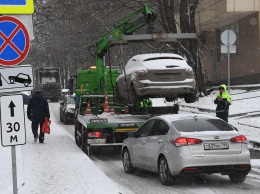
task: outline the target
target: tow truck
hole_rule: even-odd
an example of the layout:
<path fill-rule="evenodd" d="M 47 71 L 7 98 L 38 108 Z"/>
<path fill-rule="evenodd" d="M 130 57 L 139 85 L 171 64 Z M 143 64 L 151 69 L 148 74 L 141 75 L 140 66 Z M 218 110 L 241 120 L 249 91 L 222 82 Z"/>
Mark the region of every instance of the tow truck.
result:
<path fill-rule="evenodd" d="M 75 114 L 75 143 L 88 155 L 90 155 L 93 148 L 114 147 L 121 147 L 124 139 L 127 138 L 127 134 L 130 132 L 136 131 L 144 122 L 156 114 L 174 113 L 178 113 L 179 108 L 177 104 L 170 107 L 147 107 L 141 108 L 135 104 L 119 104 L 115 102 L 115 88 L 116 78 L 121 74 L 120 69 L 105 65 L 105 56 L 108 51 L 108 49 L 114 45 L 116 41 L 120 41 L 123 35 L 129 35 L 138 29 L 148 24 L 148 29 L 152 30 L 152 25 L 156 18 L 156 15 L 152 12 L 148 6 L 143 6 L 132 13 L 114 23 L 114 28 L 103 35 L 94 45 L 95 51 L 94 50 L 95 62 L 96 64 L 78 72 L 76 77 L 77 79 L 76 83 L 75 100 L 76 105 Z M 70 80 L 70 84 L 71 88 L 73 80 Z"/>

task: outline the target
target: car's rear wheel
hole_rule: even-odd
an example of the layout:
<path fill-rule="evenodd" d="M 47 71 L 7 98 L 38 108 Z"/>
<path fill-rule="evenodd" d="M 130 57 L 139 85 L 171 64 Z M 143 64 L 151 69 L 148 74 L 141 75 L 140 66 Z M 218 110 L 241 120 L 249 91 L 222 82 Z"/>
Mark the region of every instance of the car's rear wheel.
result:
<path fill-rule="evenodd" d="M 184 99 L 186 103 L 194 103 L 196 100 L 196 93 L 191 93 L 189 94 L 185 94 Z"/>
<path fill-rule="evenodd" d="M 236 183 L 240 183 L 244 182 L 246 178 L 246 174 L 242 173 L 231 173 L 230 175 L 229 173 L 229 177 L 231 181 L 231 182 Z"/>
<path fill-rule="evenodd" d="M 134 85 L 131 85 L 130 92 L 130 99 L 131 103 L 134 103 L 139 102 L 139 99 L 136 92 Z"/>
<path fill-rule="evenodd" d="M 123 151 L 123 155 L 122 159 L 123 165 L 125 172 L 129 174 L 133 172 L 134 170 L 132 165 L 130 156 L 129 152 L 127 148 L 126 147 Z"/>
<path fill-rule="evenodd" d="M 172 183 L 172 179 L 168 165 L 166 158 L 163 156 L 162 156 L 159 161 L 159 171 L 160 179 L 163 185 L 171 185 Z"/>

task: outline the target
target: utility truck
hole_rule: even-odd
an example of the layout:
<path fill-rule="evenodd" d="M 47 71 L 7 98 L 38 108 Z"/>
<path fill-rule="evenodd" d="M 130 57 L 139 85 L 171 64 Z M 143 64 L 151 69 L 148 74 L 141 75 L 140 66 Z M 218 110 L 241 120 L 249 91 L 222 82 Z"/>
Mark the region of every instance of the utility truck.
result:
<path fill-rule="evenodd" d="M 41 90 L 45 98 L 51 100 L 49 101 L 57 102 L 60 100 L 61 96 L 61 84 L 60 69 L 57 67 L 40 67 L 35 70 L 35 78 L 36 80 L 35 89 L 37 89 Z"/>
<path fill-rule="evenodd" d="M 126 138 L 128 133 L 135 131 L 147 120 L 155 114 L 178 113 L 179 108 L 177 104 L 169 107 L 139 107 L 138 104 L 121 103 L 115 100 L 116 80 L 122 71 L 122 69 L 114 67 L 105 64 L 105 55 L 110 47 L 113 46 L 114 42 L 119 41 L 125 35 L 129 35 L 138 29 L 148 24 L 148 29 L 152 30 L 152 25 L 156 18 L 155 14 L 145 5 L 127 16 L 114 23 L 114 28 L 103 35 L 94 45 L 95 50 L 94 53 L 96 64 L 78 72 L 77 76 L 75 96 L 76 115 L 75 119 L 75 142 L 83 151 L 89 155 L 91 150 L 98 147 L 111 147 L 122 146 L 122 142 Z M 72 87 L 73 80 L 70 80 L 70 87 Z"/>

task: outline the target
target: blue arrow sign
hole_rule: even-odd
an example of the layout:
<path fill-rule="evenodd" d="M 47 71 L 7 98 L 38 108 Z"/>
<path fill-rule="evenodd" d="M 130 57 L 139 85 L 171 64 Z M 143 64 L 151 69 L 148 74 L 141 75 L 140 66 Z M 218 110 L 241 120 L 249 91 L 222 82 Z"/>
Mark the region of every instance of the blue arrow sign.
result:
<path fill-rule="evenodd" d="M 26 0 L 0 0 L 0 5 L 26 5 Z"/>

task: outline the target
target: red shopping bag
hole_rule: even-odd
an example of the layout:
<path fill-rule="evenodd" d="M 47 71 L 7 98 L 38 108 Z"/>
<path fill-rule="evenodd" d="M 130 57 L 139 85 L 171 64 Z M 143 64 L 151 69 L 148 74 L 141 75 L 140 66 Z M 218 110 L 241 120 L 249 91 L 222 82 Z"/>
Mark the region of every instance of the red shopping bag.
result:
<path fill-rule="evenodd" d="M 42 133 L 46 133 L 50 134 L 50 128 L 51 120 L 50 120 L 46 117 L 42 127 Z"/>

